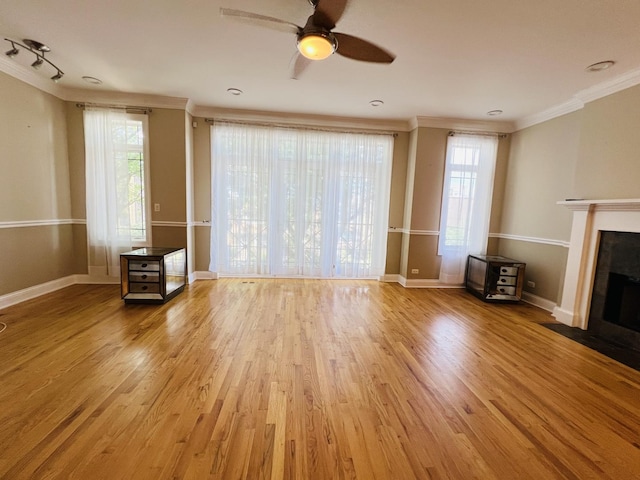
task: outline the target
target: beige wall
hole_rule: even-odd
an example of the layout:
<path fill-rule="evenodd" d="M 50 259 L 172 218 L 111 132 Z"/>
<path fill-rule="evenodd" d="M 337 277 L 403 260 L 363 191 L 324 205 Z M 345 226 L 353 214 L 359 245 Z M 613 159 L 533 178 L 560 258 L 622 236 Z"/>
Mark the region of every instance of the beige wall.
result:
<path fill-rule="evenodd" d="M 607 199 L 640 197 L 640 160 L 640 136 L 636 134 L 640 128 L 640 87 L 636 86 L 589 103 L 583 109 L 522 130 L 513 135 L 503 205 L 500 233 L 525 238 L 507 240 L 502 238 L 499 243 L 499 253 L 527 262 L 527 280 L 535 282 L 535 288 L 525 287 L 530 293 L 560 304 L 568 248 L 552 244 L 558 240 L 569 242 L 572 214 L 568 209 L 557 205 L 557 201 L 572 198 Z"/>
<path fill-rule="evenodd" d="M 505 234 L 560 240 L 569 240 L 571 215 L 567 209 L 558 206 L 556 202 L 572 197 L 574 175 L 580 139 L 582 112 L 578 111 L 534 126 L 513 134 L 511 141 L 511 150 L 503 201 L 501 232 Z"/>
<path fill-rule="evenodd" d="M 0 296 L 67 276 L 75 273 L 74 238 L 75 227 L 69 224 L 72 216 L 67 145 L 67 129 L 64 102 L 5 74 L 0 72 L 0 187 L 0 256 Z"/>
<path fill-rule="evenodd" d="M 27 221 L 61 219 L 69 219 L 71 215 L 69 180 L 69 168 L 67 152 L 67 133 L 64 102 L 52 96 L 0 72 L 0 158 L 2 170 L 0 177 L 0 221 Z"/>
<path fill-rule="evenodd" d="M 502 255 L 527 263 L 524 288 L 526 292 L 553 302 L 558 302 L 561 291 L 568 248 L 557 243 L 569 240 L 571 221 L 571 212 L 557 205 L 558 201 L 572 197 L 574 178 L 582 129 L 583 111 L 577 111 L 525 129 L 512 135 L 510 156 L 504 191 L 502 215 L 499 232 L 517 239 L 500 239 L 498 252 Z M 529 286 L 528 282 L 534 282 L 535 287 Z"/>
<path fill-rule="evenodd" d="M 185 112 L 181 110 L 154 108 L 149 117 L 149 138 L 151 169 L 151 196 L 152 204 L 160 203 L 160 212 L 152 212 L 152 222 L 187 222 L 186 161 L 186 145 Z M 164 246 L 157 243 L 154 237 L 153 242 L 155 246 Z M 187 246 L 186 245 L 169 245 L 172 246 Z"/>
<path fill-rule="evenodd" d="M 636 86 L 587 104 L 582 112 L 582 131 L 573 187 L 573 197 L 591 199 L 640 198 L 640 112 L 640 86 Z"/>

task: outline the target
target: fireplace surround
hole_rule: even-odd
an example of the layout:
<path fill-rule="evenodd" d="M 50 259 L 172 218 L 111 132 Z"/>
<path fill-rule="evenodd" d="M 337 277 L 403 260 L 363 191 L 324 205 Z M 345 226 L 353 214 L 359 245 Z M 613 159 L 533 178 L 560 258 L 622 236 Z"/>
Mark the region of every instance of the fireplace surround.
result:
<path fill-rule="evenodd" d="M 561 205 L 573 211 L 571 235 L 561 303 L 555 308 L 553 313 L 557 320 L 567 325 L 585 330 L 588 328 L 592 296 L 597 263 L 601 232 L 617 232 L 640 233 L 640 199 L 612 199 L 610 200 L 578 200 L 557 202 Z M 634 290 L 636 279 L 634 275 L 627 275 L 628 289 Z M 624 279 L 617 278 L 612 281 L 622 282 Z"/>

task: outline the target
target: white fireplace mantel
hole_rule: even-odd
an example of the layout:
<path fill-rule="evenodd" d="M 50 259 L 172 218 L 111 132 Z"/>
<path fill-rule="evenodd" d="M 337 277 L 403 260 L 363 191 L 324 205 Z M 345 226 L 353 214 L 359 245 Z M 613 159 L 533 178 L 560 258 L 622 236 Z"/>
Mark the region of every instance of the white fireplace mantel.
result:
<path fill-rule="evenodd" d="M 597 257 L 599 240 L 601 231 L 615 231 L 640 233 L 640 199 L 612 199 L 608 200 L 570 200 L 557 203 L 573 211 L 573 220 L 561 304 L 554 309 L 553 315 L 561 322 L 572 327 L 587 328 Z"/>

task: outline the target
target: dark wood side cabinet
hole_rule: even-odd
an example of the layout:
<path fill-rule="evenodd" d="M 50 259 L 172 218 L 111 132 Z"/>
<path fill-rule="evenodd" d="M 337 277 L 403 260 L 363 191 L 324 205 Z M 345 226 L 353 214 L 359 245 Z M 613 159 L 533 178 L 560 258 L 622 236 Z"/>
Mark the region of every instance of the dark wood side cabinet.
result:
<path fill-rule="evenodd" d="M 506 302 L 515 302 L 521 300 L 524 280 L 525 263 L 504 257 L 492 255 L 470 255 L 467 260 L 466 275 L 466 289 L 485 301 Z"/>
<path fill-rule="evenodd" d="M 126 303 L 163 304 L 184 290 L 186 283 L 187 261 L 185 248 L 171 248 L 145 247 L 121 254 L 120 258 L 121 268 L 121 295 Z"/>

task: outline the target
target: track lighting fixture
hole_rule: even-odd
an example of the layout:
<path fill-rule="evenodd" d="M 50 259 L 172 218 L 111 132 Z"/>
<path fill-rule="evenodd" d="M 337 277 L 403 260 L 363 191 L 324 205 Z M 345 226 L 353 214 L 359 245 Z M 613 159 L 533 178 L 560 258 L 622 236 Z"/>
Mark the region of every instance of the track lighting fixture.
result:
<path fill-rule="evenodd" d="M 50 78 L 56 83 L 61 80 L 65 73 L 45 57 L 45 52 L 50 52 L 50 48 L 46 45 L 34 40 L 28 39 L 23 39 L 24 45 L 18 42 L 7 38 L 3 39 L 10 43 L 12 48 L 4 53 L 9 57 L 12 58 L 18 55 L 19 51 L 16 46 L 20 47 L 33 53 L 36 57 L 35 61 L 31 65 L 34 69 L 38 69 L 46 62 L 54 68 L 56 69 L 57 73 Z"/>

